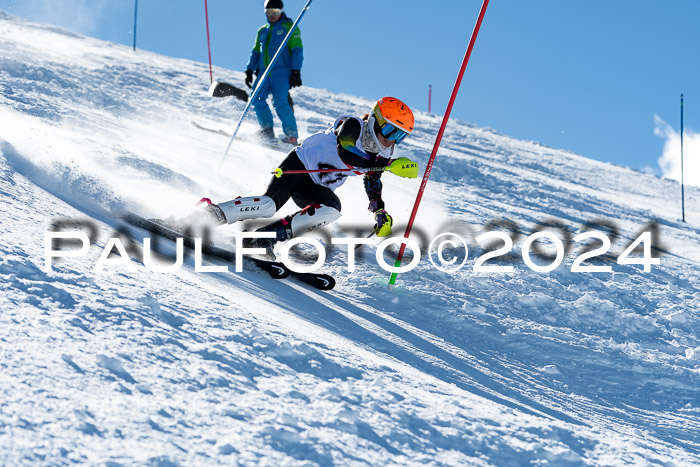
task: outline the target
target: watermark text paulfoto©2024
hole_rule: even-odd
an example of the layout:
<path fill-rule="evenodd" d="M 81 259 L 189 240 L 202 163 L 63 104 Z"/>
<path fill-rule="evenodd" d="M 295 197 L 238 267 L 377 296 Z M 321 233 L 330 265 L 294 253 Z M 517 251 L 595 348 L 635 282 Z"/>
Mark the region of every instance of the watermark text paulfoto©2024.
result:
<path fill-rule="evenodd" d="M 660 264 L 659 253 L 665 252 L 658 244 L 658 225 L 652 221 L 627 240 L 624 250 L 615 257 L 610 254 L 612 243 L 620 238 L 619 231 L 611 221 L 590 222 L 583 226 L 583 231 L 575 236 L 560 222 L 545 222 L 538 224 L 530 235 L 524 236 L 521 229 L 512 221 L 502 219 L 487 223 L 480 235 L 462 235 L 449 231 L 434 235 L 425 252 L 417 240 L 400 237 L 386 237 L 376 247 L 375 258 L 378 265 L 388 273 L 406 273 L 417 267 L 424 252 L 434 268 L 447 273 L 455 272 L 465 267 L 470 255 L 469 241 L 464 237 L 473 237 L 476 252 L 472 269 L 474 273 L 513 273 L 516 269 L 512 262 L 522 260 L 527 267 L 536 272 L 547 273 L 561 267 L 566 256 L 576 244 L 579 248 L 570 268 L 573 273 L 609 273 L 613 271 L 612 261 L 620 265 L 639 265 L 644 272 L 650 272 L 652 265 Z M 183 237 L 176 239 L 174 263 L 164 265 L 154 257 L 162 252 L 154 244 L 159 244 L 157 234 L 143 237 L 142 252 L 127 251 L 123 241 L 134 243 L 123 231 L 118 231 L 106 240 L 102 252 L 92 268 L 96 273 L 109 268 L 125 268 L 133 272 L 136 268 L 131 256 L 137 257 L 149 271 L 161 273 L 176 272 L 182 267 L 186 253 Z M 51 272 L 56 259 L 87 257 L 91 243 L 96 242 L 97 227 L 89 221 L 60 221 L 54 222 L 53 229 L 45 233 L 44 250 L 44 272 Z M 327 250 L 318 238 L 298 237 L 278 245 L 279 260 L 292 270 L 299 272 L 315 272 L 326 262 Z M 242 246 L 245 238 L 272 238 L 275 234 L 271 232 L 238 232 L 235 237 L 235 272 L 242 272 L 244 256 L 264 254 L 266 250 Z M 347 247 L 347 272 L 356 270 L 356 245 L 373 244 L 376 240 L 364 237 L 327 237 L 328 243 Z M 203 265 L 203 238 L 194 238 L 194 272 L 225 272 L 230 270 L 226 265 Z M 413 254 L 407 264 L 399 266 L 388 263 L 385 257 L 385 252 L 404 243 Z M 313 264 L 300 264 L 291 258 L 290 250 L 301 243 L 314 250 L 316 258 Z M 520 256 L 512 253 L 519 237 L 525 237 L 520 244 Z M 425 245 L 428 236 L 418 232 Z M 90 237 L 82 229 L 90 230 Z"/>

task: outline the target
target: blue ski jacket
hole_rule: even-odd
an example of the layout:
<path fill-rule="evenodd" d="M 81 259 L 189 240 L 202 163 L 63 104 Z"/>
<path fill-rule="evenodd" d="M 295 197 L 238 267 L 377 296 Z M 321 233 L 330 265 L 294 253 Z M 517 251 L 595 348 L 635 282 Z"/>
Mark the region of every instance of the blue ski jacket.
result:
<path fill-rule="evenodd" d="M 260 73 L 264 72 L 287 35 L 293 24 L 293 21 L 283 13 L 280 19 L 273 24 L 269 21 L 258 29 L 253 49 L 248 63 L 245 69 Z M 303 59 L 303 48 L 299 29 L 297 26 L 294 31 L 287 44 L 287 53 L 282 53 L 273 67 L 270 72 L 276 74 L 283 72 L 290 74 L 292 70 L 301 70 Z"/>

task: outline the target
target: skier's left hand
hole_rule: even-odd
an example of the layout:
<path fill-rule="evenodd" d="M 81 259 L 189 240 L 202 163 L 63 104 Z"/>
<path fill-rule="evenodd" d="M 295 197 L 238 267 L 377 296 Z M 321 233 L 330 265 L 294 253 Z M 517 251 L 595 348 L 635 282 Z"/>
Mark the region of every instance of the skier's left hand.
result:
<path fill-rule="evenodd" d="M 379 209 L 374 211 L 375 219 L 376 223 L 374 227 L 375 234 L 379 237 L 382 237 L 391 235 L 391 229 L 393 222 L 392 217 L 383 209 Z"/>
<path fill-rule="evenodd" d="M 302 86 L 302 82 L 300 72 L 300 70 L 292 70 L 290 78 L 290 88 L 298 87 Z"/>

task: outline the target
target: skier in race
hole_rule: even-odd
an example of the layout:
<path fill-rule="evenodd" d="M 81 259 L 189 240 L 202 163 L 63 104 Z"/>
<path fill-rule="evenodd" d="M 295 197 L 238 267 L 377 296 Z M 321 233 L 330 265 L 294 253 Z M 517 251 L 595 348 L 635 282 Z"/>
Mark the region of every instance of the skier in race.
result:
<path fill-rule="evenodd" d="M 208 204 L 205 208 L 190 215 L 187 220 L 194 223 L 216 225 L 228 224 L 248 219 L 272 217 L 291 198 L 302 210 L 261 228 L 256 231 L 275 232 L 275 238 L 251 239 L 245 243 L 247 247 L 265 248 L 269 257 L 274 257 L 274 245 L 278 242 L 287 240 L 335 221 L 341 216 L 341 203 L 334 190 L 340 186 L 352 175 L 364 175 L 364 185 L 369 201 L 369 210 L 373 213 L 375 221 L 374 231 L 379 236 L 391 235 L 392 217 L 387 213 L 382 196 L 381 170 L 365 172 L 353 171 L 322 173 L 308 173 L 274 176 L 263 195 L 238 198 L 217 204 Z M 414 115 L 408 106 L 398 99 L 391 97 L 383 97 L 376 102 L 370 113 L 360 117 L 346 115 L 338 117 L 329 129 L 307 137 L 301 145 L 291 151 L 278 167 L 281 171 L 362 168 L 382 168 L 400 177 L 417 178 L 419 166 L 406 157 L 392 158 L 396 145 L 402 142 L 414 129 Z"/>

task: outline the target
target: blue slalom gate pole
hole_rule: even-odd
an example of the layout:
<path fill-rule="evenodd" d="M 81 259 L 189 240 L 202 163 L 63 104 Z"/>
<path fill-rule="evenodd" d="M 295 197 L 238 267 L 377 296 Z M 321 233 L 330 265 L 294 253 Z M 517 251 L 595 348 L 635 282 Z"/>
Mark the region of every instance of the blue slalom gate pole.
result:
<path fill-rule="evenodd" d="M 133 51 L 137 50 L 136 49 L 136 37 L 137 21 L 138 1 L 139 0 L 135 0 L 134 17 L 133 38 Z"/>
<path fill-rule="evenodd" d="M 680 129 L 681 158 L 681 178 L 682 200 L 682 221 L 685 222 L 684 194 L 684 171 L 683 148 L 683 94 L 681 94 L 681 103 L 680 107 L 681 112 Z"/>
<path fill-rule="evenodd" d="M 231 136 L 227 146 L 221 159 L 217 170 L 221 168 L 224 161 L 241 126 L 243 120 L 261 88 L 263 83 L 277 59 L 285 48 L 292 34 L 308 9 L 313 0 L 308 0 L 297 18 L 290 29 L 284 40 L 260 78 L 248 101 L 238 122 Z"/>

